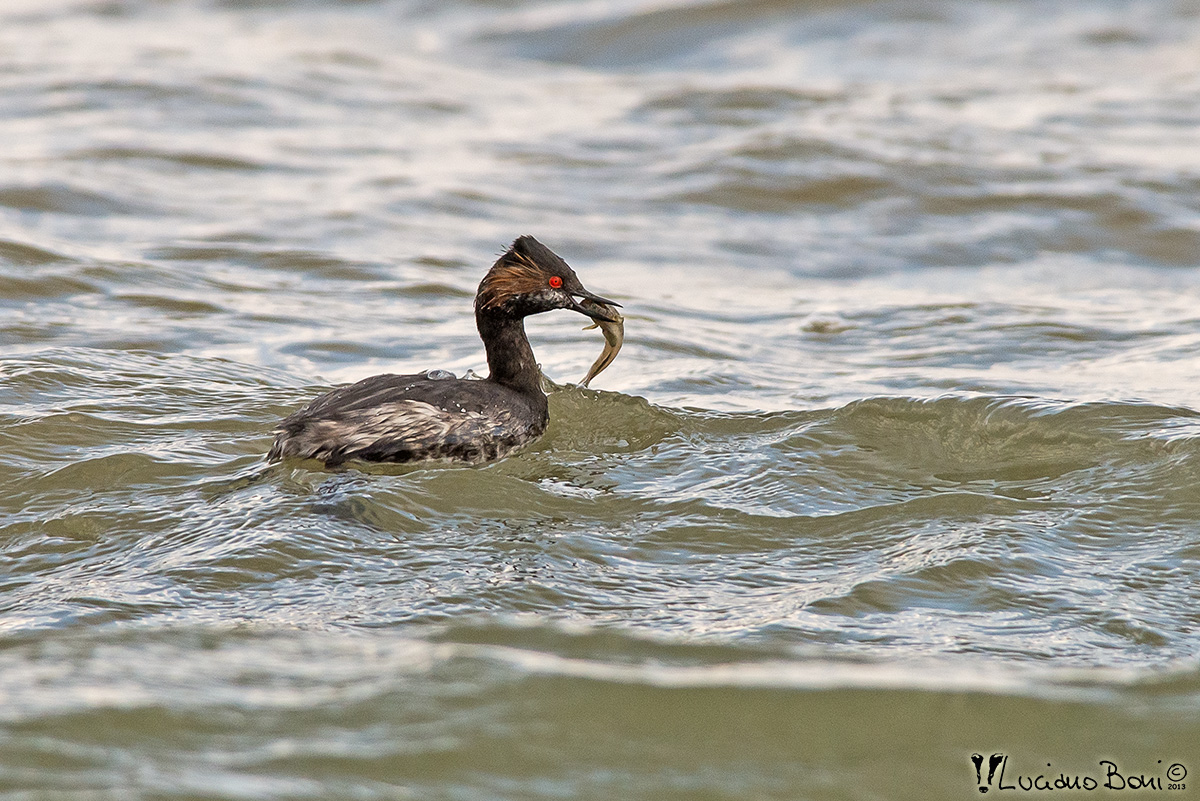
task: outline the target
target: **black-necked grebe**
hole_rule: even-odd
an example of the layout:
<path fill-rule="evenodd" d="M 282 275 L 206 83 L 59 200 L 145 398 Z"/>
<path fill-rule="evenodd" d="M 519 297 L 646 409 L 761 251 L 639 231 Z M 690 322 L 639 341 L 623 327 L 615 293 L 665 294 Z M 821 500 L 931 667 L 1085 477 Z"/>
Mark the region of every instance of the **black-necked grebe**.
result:
<path fill-rule="evenodd" d="M 614 310 L 605 307 L 620 305 L 588 292 L 564 260 L 531 236 L 522 236 L 499 258 L 480 283 L 475 300 L 476 322 L 491 373 L 485 380 L 458 379 L 443 370 L 411 375 L 378 375 L 329 392 L 281 421 L 268 461 L 289 457 L 318 459 L 331 467 L 351 459 L 386 462 L 450 459 L 475 463 L 497 459 L 541 436 L 549 420 L 547 399 L 541 388 L 540 372 L 522 323 L 526 316 L 556 309 L 572 309 L 605 324 L 620 321 Z"/>

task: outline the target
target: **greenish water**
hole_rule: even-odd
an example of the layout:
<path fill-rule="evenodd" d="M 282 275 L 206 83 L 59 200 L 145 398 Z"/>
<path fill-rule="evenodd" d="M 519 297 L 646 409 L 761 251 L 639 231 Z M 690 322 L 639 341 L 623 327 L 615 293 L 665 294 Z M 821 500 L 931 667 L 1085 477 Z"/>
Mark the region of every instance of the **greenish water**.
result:
<path fill-rule="evenodd" d="M 1200 7 L 1188 2 L 996 3 L 272 2 L 12 2 L 0 11 L 0 694 L 0 797 L 16 799 L 842 799 L 1016 797 L 1192 798 L 1200 775 L 1200 204 Z M 577 314 L 545 314 L 528 325 L 550 387 L 551 427 L 538 444 L 496 465 L 313 469 L 313 464 L 264 464 L 274 423 L 324 389 L 380 372 L 486 370 L 470 311 L 474 287 L 497 253 L 519 233 L 533 233 L 567 258 L 588 287 L 625 304 L 626 349 L 590 390 L 575 387 L 602 345 Z"/>

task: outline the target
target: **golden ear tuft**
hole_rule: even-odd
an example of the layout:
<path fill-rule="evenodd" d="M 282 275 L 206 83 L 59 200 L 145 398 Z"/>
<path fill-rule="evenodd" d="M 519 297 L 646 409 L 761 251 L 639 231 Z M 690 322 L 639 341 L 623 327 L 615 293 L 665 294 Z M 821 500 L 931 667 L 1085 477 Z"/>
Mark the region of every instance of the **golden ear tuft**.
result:
<path fill-rule="evenodd" d="M 522 254 L 510 250 L 492 268 L 484 278 L 479 290 L 478 301 L 479 308 L 494 308 L 503 304 L 506 299 L 515 295 L 527 294 L 539 291 L 546 285 L 544 273 L 530 260 Z"/>

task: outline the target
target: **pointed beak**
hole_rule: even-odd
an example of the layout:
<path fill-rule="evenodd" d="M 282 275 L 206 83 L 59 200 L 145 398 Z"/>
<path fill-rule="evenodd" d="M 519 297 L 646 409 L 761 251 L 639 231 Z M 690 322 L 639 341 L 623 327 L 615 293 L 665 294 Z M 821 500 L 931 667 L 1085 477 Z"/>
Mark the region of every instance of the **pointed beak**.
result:
<path fill-rule="evenodd" d="M 604 298 L 582 289 L 569 291 L 572 298 L 580 298 L 588 302 L 584 305 L 574 301 L 571 309 L 600 322 L 613 323 L 617 322 L 617 318 L 611 315 L 605 307 L 621 307 L 618 303 Z"/>

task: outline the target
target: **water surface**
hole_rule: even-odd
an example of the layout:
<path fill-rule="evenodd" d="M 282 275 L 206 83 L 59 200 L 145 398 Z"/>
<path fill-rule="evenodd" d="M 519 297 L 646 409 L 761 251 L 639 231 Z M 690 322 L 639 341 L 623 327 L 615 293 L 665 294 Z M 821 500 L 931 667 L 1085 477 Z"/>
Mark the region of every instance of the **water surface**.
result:
<path fill-rule="evenodd" d="M 11 1 L 0 12 L 0 582 L 0 796 L 17 799 L 974 798 L 992 754 L 1008 755 L 1003 782 L 1021 787 L 1039 774 L 1095 778 L 1098 796 L 1122 796 L 1108 770 L 1145 778 L 1153 796 L 1191 797 L 1200 773 L 1200 223 L 1200 5 L 1179 2 L 552 2 Z M 551 387 L 551 429 L 537 445 L 496 465 L 347 468 L 264 464 L 274 422 L 325 389 L 382 371 L 486 370 L 470 310 L 475 285 L 497 254 L 526 232 L 563 254 L 590 288 L 625 304 L 626 348 L 589 391 L 576 386 L 603 343 L 582 317 L 561 312 L 530 320 L 531 339 Z"/>

